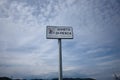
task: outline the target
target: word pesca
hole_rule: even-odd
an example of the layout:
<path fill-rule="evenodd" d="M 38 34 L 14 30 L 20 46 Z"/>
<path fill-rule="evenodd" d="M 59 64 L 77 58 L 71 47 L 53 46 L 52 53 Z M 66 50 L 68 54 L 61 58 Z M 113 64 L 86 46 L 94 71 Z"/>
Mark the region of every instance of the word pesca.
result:
<path fill-rule="evenodd" d="M 59 28 L 55 31 L 54 31 L 51 29 L 49 29 L 49 34 L 53 34 L 60 35 L 71 35 L 72 34 L 69 28 L 62 28 L 64 29 L 60 28 L 59 30 Z"/>

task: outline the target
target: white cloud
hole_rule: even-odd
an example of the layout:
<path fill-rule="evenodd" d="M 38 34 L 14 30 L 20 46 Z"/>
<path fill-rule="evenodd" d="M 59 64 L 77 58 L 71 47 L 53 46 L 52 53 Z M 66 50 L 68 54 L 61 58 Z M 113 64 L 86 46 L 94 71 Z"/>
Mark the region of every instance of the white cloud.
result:
<path fill-rule="evenodd" d="M 14 72 L 19 74 L 25 71 L 31 74 L 35 74 L 35 75 L 44 73 L 53 72 L 57 70 L 55 69 L 57 68 L 52 68 L 54 64 L 54 67 L 56 66 L 55 63 L 51 64 L 49 64 L 49 61 L 53 61 L 57 59 L 55 54 L 56 54 L 55 46 L 57 45 L 51 40 L 46 40 L 45 34 L 45 30 L 46 26 L 42 24 L 46 23 L 43 21 L 39 24 L 37 19 L 35 15 L 34 17 L 32 14 L 34 10 L 35 12 L 35 8 L 27 5 L 26 3 L 20 3 L 16 1 L 14 3 L 13 1 L 9 7 L 9 17 L 7 18 L 2 18 L 0 19 L 1 27 L 1 32 L 0 39 L 1 43 L 4 43 L 1 46 L 5 47 L 2 50 L 4 51 L 1 53 L 1 57 L 0 64 L 5 67 L 1 67 L 0 69 L 7 73 L 8 74 L 14 74 Z M 48 11 L 48 14 L 45 11 L 46 17 L 49 13 L 51 11 Z M 44 18 L 44 16 L 41 16 L 41 18 Z M 55 50 L 51 52 L 50 52 L 51 50 Z M 53 46 L 48 46 L 48 45 L 52 45 Z M 50 6 L 47 7 L 51 8 Z M 42 67 L 45 66 L 47 67 Z M 41 70 L 40 68 L 41 66 Z M 6 68 L 6 72 L 5 70 Z M 40 73 L 39 71 L 40 69 Z M 2 74 L 1 72 L 0 74 Z M 12 73 L 9 73 L 10 72 Z"/>
<path fill-rule="evenodd" d="M 100 63 L 99 65 L 106 66 L 104 65 L 108 66 L 112 66 L 111 67 L 115 66 L 120 62 L 120 60 L 118 59 L 116 60 L 108 61 Z M 116 65 L 115 65 L 115 64 L 116 64 Z"/>
<path fill-rule="evenodd" d="M 48 40 L 47 41 L 45 31 L 46 33 L 46 26 L 49 25 L 68 26 L 72 26 L 74 31 L 74 39 L 72 40 L 63 40 L 63 54 L 64 68 L 64 72 L 72 72 L 69 75 L 76 73 L 76 75 L 80 75 L 82 74 L 78 74 L 77 71 L 79 71 L 85 75 L 89 75 L 96 76 L 95 74 L 102 74 L 102 68 L 106 69 L 110 64 L 112 67 L 112 64 L 119 63 L 119 58 L 116 62 L 112 59 L 111 59 L 112 61 L 106 60 L 112 58 L 117 58 L 115 55 L 118 55 L 116 54 L 107 56 L 106 54 L 100 57 L 100 54 L 107 53 L 108 53 L 112 54 L 112 50 L 117 47 L 118 49 L 119 43 L 119 37 L 118 35 L 119 31 L 119 27 L 116 26 L 119 25 L 119 18 L 118 20 L 119 15 L 111 10 L 105 9 L 102 13 L 100 8 L 104 8 L 100 5 L 105 5 L 101 3 L 99 6 L 99 1 L 95 1 L 91 0 L 92 1 L 84 0 L 85 1 L 69 0 L 63 1 L 59 0 L 61 1 L 46 1 L 43 6 L 39 1 L 39 5 L 34 5 L 33 3 L 32 7 L 28 2 L 10 1 L 11 2 L 8 9 L 2 4 L 8 4 L 8 2 L 0 1 L 1 3 L 0 2 L 1 9 L 6 10 L 4 11 L 6 12 L 1 15 L 7 14 L 9 16 L 0 18 L 0 52 L 1 50 L 0 57 L 0 72 L 1 70 L 0 75 L 5 74 L 9 75 L 14 73 L 21 74 L 25 71 L 30 75 L 34 74 L 35 75 L 42 75 L 42 73 L 47 74 L 51 72 L 57 72 L 58 70 L 58 49 L 57 40 Z M 110 19 L 111 14 L 116 14 Z M 106 14 L 110 12 L 112 13 L 108 14 Z M 115 20 L 115 22 L 112 21 Z M 107 61 L 103 62 L 105 60 Z M 103 18 L 106 17 L 105 19 Z M 115 66 L 114 69 L 116 68 Z M 2 71 L 5 70 L 4 72 Z"/>
<path fill-rule="evenodd" d="M 105 60 L 109 59 L 114 58 L 114 55 L 106 55 L 108 56 L 104 56 L 95 58 L 95 60 L 102 61 L 100 60 Z"/>

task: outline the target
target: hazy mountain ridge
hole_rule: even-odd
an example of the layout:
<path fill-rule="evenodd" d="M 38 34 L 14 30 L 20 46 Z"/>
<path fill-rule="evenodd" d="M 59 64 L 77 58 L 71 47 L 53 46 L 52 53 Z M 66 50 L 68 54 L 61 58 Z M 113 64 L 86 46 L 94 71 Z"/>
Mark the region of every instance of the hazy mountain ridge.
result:
<path fill-rule="evenodd" d="M 63 78 L 63 80 L 95 80 L 97 79 L 89 78 Z M 29 80 L 27 79 L 14 79 L 7 77 L 0 77 L 0 80 Z M 54 78 L 52 79 L 28 79 L 31 80 L 58 80 L 58 78 Z"/>

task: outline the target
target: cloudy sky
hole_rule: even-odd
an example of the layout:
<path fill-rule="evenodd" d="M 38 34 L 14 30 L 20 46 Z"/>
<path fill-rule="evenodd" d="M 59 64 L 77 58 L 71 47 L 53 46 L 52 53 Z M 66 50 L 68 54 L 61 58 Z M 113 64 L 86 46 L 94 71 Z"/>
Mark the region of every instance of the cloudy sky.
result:
<path fill-rule="evenodd" d="M 69 26 L 73 27 L 74 35 L 74 39 L 62 40 L 63 67 L 64 77 L 82 77 L 82 78 L 86 77 L 95 78 L 98 80 L 113 80 L 113 73 L 120 75 L 120 0 L 0 0 L 0 76 L 6 76 L 16 78 L 52 78 L 58 76 L 58 43 L 57 39 L 46 39 L 46 26 Z"/>

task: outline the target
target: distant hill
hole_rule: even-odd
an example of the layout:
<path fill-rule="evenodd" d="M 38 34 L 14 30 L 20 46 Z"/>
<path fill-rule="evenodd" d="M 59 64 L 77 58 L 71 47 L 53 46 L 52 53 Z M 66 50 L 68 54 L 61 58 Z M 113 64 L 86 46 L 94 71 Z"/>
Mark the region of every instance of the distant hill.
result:
<path fill-rule="evenodd" d="M 95 80 L 97 79 L 87 78 L 63 78 L 63 80 Z M 13 80 L 13 79 L 6 77 L 0 77 L 0 80 Z M 45 80 L 43 79 L 30 79 L 33 80 Z M 58 80 L 58 78 L 54 78 L 51 80 Z M 21 80 L 21 79 L 14 79 L 17 80 Z M 26 80 L 27 79 L 23 79 L 22 80 Z M 48 78 L 48 80 L 49 80 L 49 79 Z"/>
<path fill-rule="evenodd" d="M 5 77 L 0 77 L 0 80 L 13 80 L 11 78 Z"/>
<path fill-rule="evenodd" d="M 63 80 L 95 80 L 97 79 L 87 78 L 63 78 Z M 55 79 L 51 79 L 54 80 L 58 80 L 58 78 L 53 78 Z"/>

